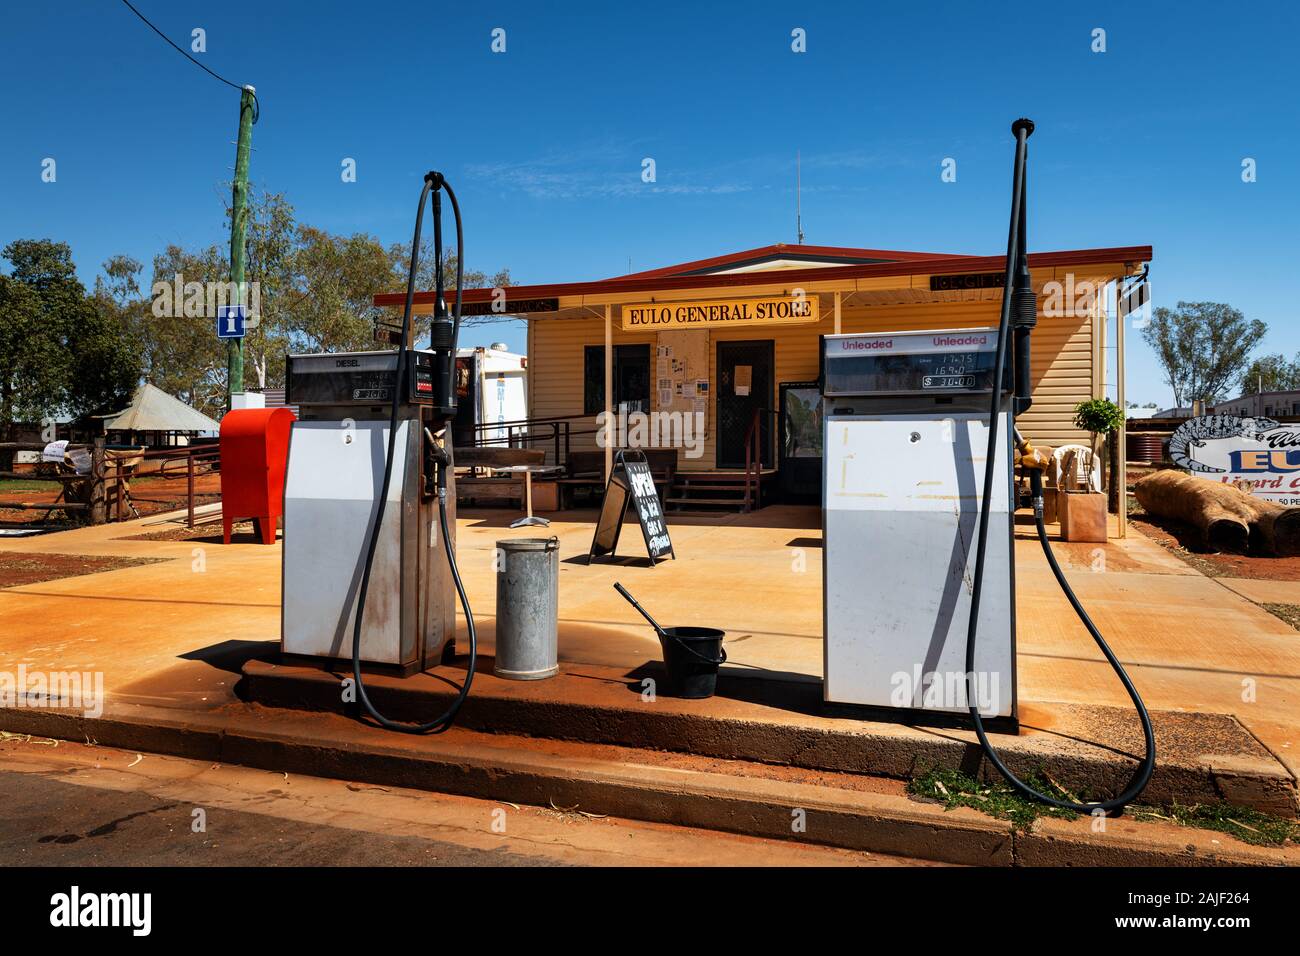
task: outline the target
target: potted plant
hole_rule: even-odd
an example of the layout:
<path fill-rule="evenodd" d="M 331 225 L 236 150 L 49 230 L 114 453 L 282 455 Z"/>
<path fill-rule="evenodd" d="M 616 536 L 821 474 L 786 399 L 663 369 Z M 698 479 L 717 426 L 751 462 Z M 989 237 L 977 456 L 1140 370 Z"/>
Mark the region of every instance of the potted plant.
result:
<path fill-rule="evenodd" d="M 1098 456 L 1101 439 L 1105 439 L 1107 484 L 1111 494 L 1110 510 L 1116 510 L 1119 506 L 1117 475 L 1117 437 L 1124 420 L 1124 413 L 1115 403 L 1105 398 L 1096 398 L 1076 404 L 1074 420 L 1075 426 L 1090 433 L 1091 438 L 1090 447 L 1094 459 Z M 1106 537 L 1106 521 L 1107 501 L 1105 495 L 1087 488 L 1080 492 L 1067 487 L 1061 510 L 1062 536 L 1067 540 L 1104 541 Z"/>

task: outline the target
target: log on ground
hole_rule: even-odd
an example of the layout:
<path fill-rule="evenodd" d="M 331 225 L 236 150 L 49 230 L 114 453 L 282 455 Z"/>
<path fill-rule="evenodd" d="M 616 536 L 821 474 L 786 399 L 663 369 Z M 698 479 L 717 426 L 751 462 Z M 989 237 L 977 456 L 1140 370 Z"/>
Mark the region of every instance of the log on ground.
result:
<path fill-rule="evenodd" d="M 1288 508 L 1255 496 L 1233 485 L 1198 477 L 1176 470 L 1161 470 L 1144 477 L 1134 484 L 1135 496 L 1144 509 L 1155 516 L 1173 519 L 1196 527 L 1200 532 L 1203 544 L 1210 549 L 1240 553 L 1251 552 L 1279 556 L 1300 555 L 1300 509 Z"/>

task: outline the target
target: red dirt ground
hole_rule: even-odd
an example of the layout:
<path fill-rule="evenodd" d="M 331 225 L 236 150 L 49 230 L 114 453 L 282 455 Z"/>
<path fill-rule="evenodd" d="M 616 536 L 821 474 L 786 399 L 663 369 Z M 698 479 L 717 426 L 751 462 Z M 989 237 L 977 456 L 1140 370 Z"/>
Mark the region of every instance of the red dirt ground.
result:
<path fill-rule="evenodd" d="M 1258 556 L 1206 551 L 1200 543 L 1198 531 L 1190 526 L 1137 513 L 1130 515 L 1129 520 L 1143 533 L 1206 575 L 1280 581 L 1300 581 L 1300 556 L 1284 557 Z"/>
<path fill-rule="evenodd" d="M 0 552 L 0 589 L 26 585 L 156 562 L 163 559 L 143 559 L 120 557 L 91 557 L 75 555 L 10 552 Z"/>
<path fill-rule="evenodd" d="M 191 529 L 183 526 L 126 536 L 120 540 L 175 541 L 197 541 L 205 543 L 223 543 L 222 527 L 220 521 L 208 521 Z M 256 533 L 253 521 L 236 521 L 232 526 L 232 543 L 259 542 L 260 538 Z"/>

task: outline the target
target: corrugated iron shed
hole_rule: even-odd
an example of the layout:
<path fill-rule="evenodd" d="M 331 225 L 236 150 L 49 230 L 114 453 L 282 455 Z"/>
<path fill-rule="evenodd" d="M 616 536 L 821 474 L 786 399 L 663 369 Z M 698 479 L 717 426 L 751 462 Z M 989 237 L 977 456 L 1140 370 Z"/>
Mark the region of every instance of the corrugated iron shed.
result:
<path fill-rule="evenodd" d="M 146 383 L 139 386 L 134 393 L 131 404 L 124 410 L 104 417 L 105 431 L 160 432 L 209 432 L 215 434 L 219 432 L 220 424 L 173 396 L 150 384 Z"/>

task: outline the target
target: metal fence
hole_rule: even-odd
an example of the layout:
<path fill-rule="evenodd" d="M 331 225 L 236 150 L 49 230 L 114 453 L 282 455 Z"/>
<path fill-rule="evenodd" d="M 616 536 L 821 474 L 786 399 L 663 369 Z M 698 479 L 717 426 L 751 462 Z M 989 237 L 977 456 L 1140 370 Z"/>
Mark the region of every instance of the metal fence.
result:
<path fill-rule="evenodd" d="M 204 495 L 196 489 L 196 478 L 220 470 L 220 446 L 215 443 L 152 449 L 108 449 L 102 437 L 89 444 L 68 444 L 67 451 L 88 451 L 91 456 L 90 472 L 85 474 L 61 473 L 50 475 L 12 470 L 0 470 L 0 478 L 59 481 L 63 486 L 55 501 L 50 503 L 0 503 L 0 510 L 29 510 L 60 511 L 79 516 L 87 523 L 97 525 L 112 521 L 125 521 L 139 515 L 134 502 L 169 504 L 175 499 L 154 499 L 131 493 L 129 484 L 143 477 L 186 478 L 184 505 L 187 515 L 187 527 L 194 528 L 196 500 Z M 41 451 L 46 447 L 43 443 L 2 442 L 0 452 Z M 141 467 L 154 462 L 159 463 L 156 468 Z"/>

